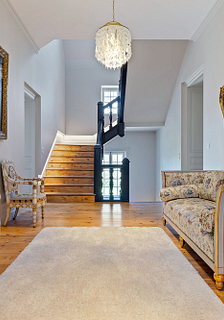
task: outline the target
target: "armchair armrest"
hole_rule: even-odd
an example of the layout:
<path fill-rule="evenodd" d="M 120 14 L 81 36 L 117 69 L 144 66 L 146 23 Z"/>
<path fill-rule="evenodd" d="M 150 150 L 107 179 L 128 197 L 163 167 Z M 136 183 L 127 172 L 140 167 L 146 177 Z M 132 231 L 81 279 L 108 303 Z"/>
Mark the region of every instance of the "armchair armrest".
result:
<path fill-rule="evenodd" d="M 45 178 L 36 177 L 34 178 L 23 178 L 19 176 L 18 175 L 19 180 L 18 180 L 17 184 L 32 185 L 36 185 L 37 183 L 37 186 L 40 186 L 40 192 L 43 193 L 44 193 L 44 184 Z"/>

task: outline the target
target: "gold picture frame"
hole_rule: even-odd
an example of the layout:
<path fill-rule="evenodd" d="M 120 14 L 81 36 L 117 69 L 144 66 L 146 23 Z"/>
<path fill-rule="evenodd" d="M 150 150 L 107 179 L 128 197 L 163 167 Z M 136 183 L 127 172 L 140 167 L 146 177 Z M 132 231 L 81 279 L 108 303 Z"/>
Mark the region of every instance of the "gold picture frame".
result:
<path fill-rule="evenodd" d="M 224 87 L 223 85 L 220 89 L 219 100 L 220 105 L 223 117 L 224 117 Z"/>
<path fill-rule="evenodd" d="M 8 74 L 8 64 L 9 56 L 7 52 L 0 46 L 0 139 L 7 139 L 7 94 Z"/>

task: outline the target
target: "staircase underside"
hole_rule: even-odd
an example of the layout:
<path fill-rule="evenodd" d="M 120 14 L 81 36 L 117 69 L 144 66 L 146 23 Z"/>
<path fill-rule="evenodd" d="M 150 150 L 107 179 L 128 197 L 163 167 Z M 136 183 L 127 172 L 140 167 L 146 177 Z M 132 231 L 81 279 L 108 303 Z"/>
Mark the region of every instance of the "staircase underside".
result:
<path fill-rule="evenodd" d="M 94 187 L 94 147 L 86 145 L 72 145 L 56 144 L 55 149 L 51 157 L 48 168 L 46 171 L 45 182 L 45 190 L 48 202 L 55 203 L 65 203 L 80 202 L 90 203 L 95 202 Z"/>

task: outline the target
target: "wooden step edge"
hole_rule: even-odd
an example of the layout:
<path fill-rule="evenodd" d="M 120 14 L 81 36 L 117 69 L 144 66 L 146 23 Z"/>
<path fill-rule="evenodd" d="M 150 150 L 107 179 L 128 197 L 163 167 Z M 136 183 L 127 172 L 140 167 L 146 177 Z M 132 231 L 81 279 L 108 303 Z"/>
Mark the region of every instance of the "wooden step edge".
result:
<path fill-rule="evenodd" d="M 49 161 L 49 163 L 55 163 L 53 164 L 57 163 L 55 164 L 59 163 L 57 164 L 61 163 L 74 164 L 94 164 L 94 162 L 83 162 L 79 161 L 81 162 L 67 161 Z M 50 169 L 49 167 L 48 169 Z"/>
<path fill-rule="evenodd" d="M 61 178 L 59 179 L 64 178 L 71 178 L 75 179 L 73 178 L 78 179 L 94 179 L 94 177 L 92 176 L 52 176 L 51 175 L 43 177 L 46 179 L 47 178 Z"/>
<path fill-rule="evenodd" d="M 64 149 L 58 150 L 60 149 L 54 149 L 53 152 L 64 152 L 79 153 L 89 153 L 94 154 L 94 149 L 93 151 L 79 150 L 74 150 Z"/>
<path fill-rule="evenodd" d="M 50 156 L 55 157 L 59 157 L 74 158 L 82 158 L 80 159 L 85 158 L 94 158 L 94 155 L 90 156 L 92 155 L 82 155 L 84 156 L 80 155 L 57 155 L 53 154 Z"/>
<path fill-rule="evenodd" d="M 95 194 L 93 193 L 72 193 L 56 192 L 46 192 L 46 195 L 59 196 L 95 196 Z"/>
<path fill-rule="evenodd" d="M 94 169 L 86 169 L 80 168 L 82 169 L 78 168 L 77 169 L 71 168 L 48 168 L 45 170 L 56 170 L 71 171 L 94 171 Z"/>
<path fill-rule="evenodd" d="M 94 148 L 95 145 L 81 144 L 69 144 L 59 143 L 54 144 L 57 146 L 78 146 L 82 147 L 80 146 L 86 147 L 90 147 Z"/>
<path fill-rule="evenodd" d="M 44 184 L 45 187 L 49 187 L 47 186 L 54 187 L 62 186 L 65 187 L 94 187 L 94 184 Z"/>

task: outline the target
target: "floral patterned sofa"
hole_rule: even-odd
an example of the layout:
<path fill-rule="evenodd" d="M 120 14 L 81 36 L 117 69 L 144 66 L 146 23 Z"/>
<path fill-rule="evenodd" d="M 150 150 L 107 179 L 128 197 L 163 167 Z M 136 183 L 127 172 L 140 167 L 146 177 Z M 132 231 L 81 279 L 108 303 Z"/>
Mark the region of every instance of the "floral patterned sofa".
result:
<path fill-rule="evenodd" d="M 214 278 L 218 289 L 222 289 L 224 281 L 224 171 L 162 171 L 162 188 L 160 191 L 160 197 L 163 202 L 163 222 L 165 226 L 167 221 L 177 232 L 180 237 L 181 246 L 183 246 L 185 240 L 197 253 L 214 271 Z"/>

